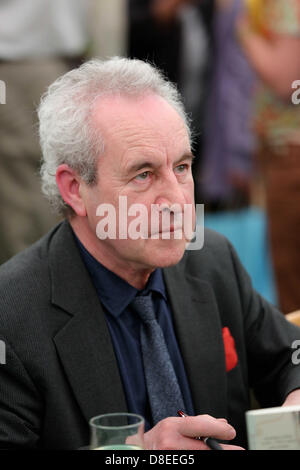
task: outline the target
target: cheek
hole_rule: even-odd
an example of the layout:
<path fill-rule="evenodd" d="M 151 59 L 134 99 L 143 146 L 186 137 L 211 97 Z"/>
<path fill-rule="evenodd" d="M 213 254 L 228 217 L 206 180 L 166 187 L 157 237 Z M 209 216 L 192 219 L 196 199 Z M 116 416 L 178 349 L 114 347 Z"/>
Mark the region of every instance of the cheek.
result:
<path fill-rule="evenodd" d="M 83 203 L 85 207 L 87 215 L 88 220 L 91 221 L 96 218 L 96 209 L 97 205 L 95 199 L 95 191 L 93 188 L 89 188 L 84 192 L 83 192 L 81 196 L 82 196 Z"/>
<path fill-rule="evenodd" d="M 109 222 L 110 226 L 114 227 L 116 218 L 114 213 L 117 211 L 117 207 L 115 206 L 115 202 L 110 193 L 102 188 L 101 187 L 101 191 L 98 184 L 90 191 L 86 199 L 85 203 L 86 207 L 89 226 L 97 233 L 98 224 L 102 221 L 103 226 L 105 220 Z"/>
<path fill-rule="evenodd" d="M 196 222 L 196 212 L 194 196 L 194 186 L 192 182 L 187 189 L 186 187 L 185 196 L 185 205 L 186 205 L 184 209 L 184 232 L 187 240 L 191 240 L 193 238 Z"/>
<path fill-rule="evenodd" d="M 185 204 L 190 204 L 194 205 L 195 204 L 194 193 L 194 184 L 193 180 L 187 184 L 183 189 L 183 194 L 185 202 Z"/>
<path fill-rule="evenodd" d="M 119 200 L 118 195 L 118 191 L 114 189 L 113 185 L 108 185 L 103 183 L 99 181 L 97 185 L 93 189 L 90 193 L 89 198 L 89 204 L 90 212 L 93 211 L 93 216 L 95 216 L 98 208 L 102 206 L 100 205 L 107 206 L 106 205 L 114 207 L 115 210 L 118 211 Z"/>
<path fill-rule="evenodd" d="M 153 204 L 153 198 L 149 195 L 144 195 L 141 197 L 135 193 L 134 195 L 130 194 L 123 194 L 119 196 L 116 203 L 116 207 L 117 213 L 120 213 L 124 218 L 127 213 L 128 220 L 133 219 L 134 215 L 143 214 L 147 213 L 148 215 L 151 211 L 151 204 Z"/>

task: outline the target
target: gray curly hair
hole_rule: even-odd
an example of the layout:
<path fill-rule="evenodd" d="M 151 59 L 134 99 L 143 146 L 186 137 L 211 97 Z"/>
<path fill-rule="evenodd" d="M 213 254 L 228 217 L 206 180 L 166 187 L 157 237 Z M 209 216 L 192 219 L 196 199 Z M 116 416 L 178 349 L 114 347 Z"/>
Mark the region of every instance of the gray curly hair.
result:
<path fill-rule="evenodd" d="M 191 131 L 189 118 L 186 113 L 179 93 L 174 85 L 166 79 L 160 71 L 150 64 L 140 60 L 115 57 L 105 60 L 93 59 L 84 63 L 80 67 L 70 71 L 56 80 L 48 89 L 42 98 L 38 109 L 40 142 L 43 155 L 41 169 L 42 189 L 55 211 L 66 215 L 70 209 L 63 200 L 56 183 L 56 171 L 59 165 L 66 164 L 77 172 L 86 183 L 93 186 L 97 181 L 97 159 L 104 152 L 105 144 L 99 132 L 91 124 L 93 107 L 98 97 L 110 94 L 118 94 L 137 97 L 152 93 L 162 97 L 175 109 L 182 118 L 191 139 Z"/>

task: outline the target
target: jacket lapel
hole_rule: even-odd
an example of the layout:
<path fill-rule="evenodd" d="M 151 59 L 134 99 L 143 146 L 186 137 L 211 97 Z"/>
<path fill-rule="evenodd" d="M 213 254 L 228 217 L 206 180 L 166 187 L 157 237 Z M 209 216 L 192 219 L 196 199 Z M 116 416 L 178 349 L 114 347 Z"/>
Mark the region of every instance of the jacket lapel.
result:
<path fill-rule="evenodd" d="M 81 257 L 69 224 L 65 221 L 57 231 L 50 245 L 50 264 L 52 296 L 52 303 L 62 309 L 66 319 L 64 324 L 55 335 L 54 340 L 63 368 L 83 414 L 87 420 L 96 415 L 107 412 L 127 411 L 127 407 L 117 363 L 103 310 L 91 280 Z"/>
<path fill-rule="evenodd" d="M 184 275 L 181 262 L 179 265 L 164 270 L 164 275 L 169 298 L 172 307 L 175 329 L 189 381 L 196 414 L 209 414 L 216 417 L 227 417 L 227 383 L 222 332 L 222 328 L 214 295 L 210 284 L 197 278 Z"/>

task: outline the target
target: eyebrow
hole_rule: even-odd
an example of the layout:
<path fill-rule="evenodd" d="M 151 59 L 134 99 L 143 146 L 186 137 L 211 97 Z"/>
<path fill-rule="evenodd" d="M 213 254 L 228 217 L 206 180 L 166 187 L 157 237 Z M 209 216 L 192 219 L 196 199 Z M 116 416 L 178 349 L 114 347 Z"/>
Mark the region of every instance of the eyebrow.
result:
<path fill-rule="evenodd" d="M 147 160 L 143 160 L 136 162 L 129 166 L 126 170 L 128 174 L 134 172 L 140 171 L 144 168 L 156 168 L 158 165 L 154 163 Z M 193 161 L 195 157 L 191 152 L 186 152 L 188 153 L 183 154 L 179 159 L 174 162 L 174 165 L 177 165 L 186 160 L 190 160 L 191 162 Z"/>

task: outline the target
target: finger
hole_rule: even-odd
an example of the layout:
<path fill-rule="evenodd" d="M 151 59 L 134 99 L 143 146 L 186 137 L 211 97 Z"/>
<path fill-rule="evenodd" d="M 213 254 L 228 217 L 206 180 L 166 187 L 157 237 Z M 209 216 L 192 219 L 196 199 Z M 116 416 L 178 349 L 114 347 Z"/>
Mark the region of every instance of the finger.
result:
<path fill-rule="evenodd" d="M 208 450 L 212 450 L 204 441 L 200 440 L 196 440 L 195 438 L 191 438 L 183 436 L 176 436 L 172 435 L 174 436 L 165 437 L 160 441 L 159 445 L 155 447 L 155 450 L 191 450 L 195 451 Z M 233 445 L 225 444 L 220 444 L 223 450 L 246 450 L 241 447 Z"/>
<path fill-rule="evenodd" d="M 192 450 L 196 451 L 201 450 L 209 450 L 208 446 L 201 440 L 196 440 L 195 438 L 191 438 L 176 434 L 178 435 L 166 436 L 160 439 L 153 450 Z"/>
<path fill-rule="evenodd" d="M 217 419 L 212 417 L 208 415 L 200 415 L 196 416 L 185 417 L 184 419 L 180 418 L 180 433 L 187 437 L 195 437 L 199 436 L 204 437 L 211 437 L 223 440 L 231 440 L 236 436 L 236 432 L 232 426 L 222 419 Z"/>
<path fill-rule="evenodd" d="M 224 451 L 225 450 L 246 450 L 242 447 L 233 445 L 224 444 L 220 444 Z"/>

